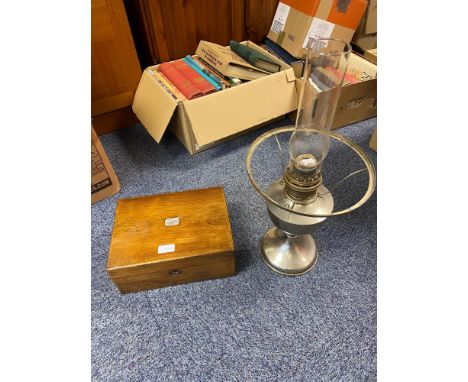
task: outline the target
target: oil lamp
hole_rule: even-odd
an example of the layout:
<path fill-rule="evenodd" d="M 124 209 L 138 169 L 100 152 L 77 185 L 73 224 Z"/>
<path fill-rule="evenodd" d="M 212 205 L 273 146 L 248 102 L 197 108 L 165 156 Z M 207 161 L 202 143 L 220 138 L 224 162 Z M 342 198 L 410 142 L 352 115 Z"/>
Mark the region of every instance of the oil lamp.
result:
<path fill-rule="evenodd" d="M 364 151 L 352 141 L 332 131 L 331 126 L 344 78 L 351 49 L 348 43 L 334 39 L 320 39 L 311 41 L 308 47 L 295 126 L 276 129 L 263 134 L 252 143 L 247 155 L 246 162 L 249 179 L 254 187 L 265 199 L 269 216 L 274 225 L 260 240 L 261 253 L 268 266 L 276 272 L 287 275 L 300 275 L 310 270 L 316 263 L 318 256 L 317 247 L 312 232 L 329 217 L 348 213 L 361 206 L 373 193 L 375 186 L 375 169 L 371 161 Z M 360 200 L 348 208 L 334 212 L 334 199 L 332 193 L 322 184 L 322 164 L 329 152 L 331 139 L 335 139 L 352 149 L 364 163 L 369 176 L 369 180 L 367 190 Z M 289 162 L 280 179 L 272 182 L 264 190 L 260 187 L 253 174 L 251 164 L 253 155 L 259 145 L 270 137 L 276 137 L 284 133 L 292 133 L 289 143 Z"/>

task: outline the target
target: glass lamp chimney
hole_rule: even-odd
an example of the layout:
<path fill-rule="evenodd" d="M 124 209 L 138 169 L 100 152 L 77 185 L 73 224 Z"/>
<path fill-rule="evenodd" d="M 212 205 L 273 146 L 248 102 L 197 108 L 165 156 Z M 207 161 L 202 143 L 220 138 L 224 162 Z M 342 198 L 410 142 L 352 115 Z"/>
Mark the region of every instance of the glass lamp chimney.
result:
<path fill-rule="evenodd" d="M 330 145 L 330 136 L 322 133 L 330 131 L 345 75 L 351 49 L 348 43 L 333 39 L 311 40 L 306 50 L 306 59 L 302 81 L 302 85 L 298 108 L 296 123 L 296 128 L 290 139 L 289 148 L 290 160 L 284 176 L 285 180 L 285 191 L 287 196 L 295 202 L 306 203 L 313 201 L 316 195 L 316 191 L 322 182 L 321 171 L 321 166 L 329 151 Z"/>

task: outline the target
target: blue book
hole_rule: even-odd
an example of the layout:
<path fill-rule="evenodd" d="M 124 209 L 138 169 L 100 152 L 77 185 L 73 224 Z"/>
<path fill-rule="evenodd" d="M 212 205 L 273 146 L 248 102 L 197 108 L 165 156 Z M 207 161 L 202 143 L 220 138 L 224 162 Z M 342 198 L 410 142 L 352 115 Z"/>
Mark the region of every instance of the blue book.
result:
<path fill-rule="evenodd" d="M 217 81 L 211 77 L 200 68 L 198 64 L 191 56 L 187 55 L 183 60 L 183 61 L 198 73 L 211 84 L 214 86 L 217 91 L 221 90 L 222 88 L 218 81 Z"/>
<path fill-rule="evenodd" d="M 299 59 L 294 57 L 277 44 L 267 38 L 266 37 L 263 43 L 266 49 L 271 53 L 279 58 L 286 63 L 292 67 L 296 75 L 299 79 L 302 75 L 304 63 L 304 60 Z"/>

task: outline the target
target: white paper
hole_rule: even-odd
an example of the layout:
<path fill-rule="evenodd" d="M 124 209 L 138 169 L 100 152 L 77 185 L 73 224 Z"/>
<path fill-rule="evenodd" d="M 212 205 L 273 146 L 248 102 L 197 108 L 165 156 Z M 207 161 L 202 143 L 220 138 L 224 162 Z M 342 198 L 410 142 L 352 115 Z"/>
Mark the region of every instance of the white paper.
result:
<path fill-rule="evenodd" d="M 283 3 L 279 2 L 278 5 L 276 12 L 274 16 L 272 25 L 270 29 L 275 32 L 279 33 L 283 30 L 291 7 Z"/>
<path fill-rule="evenodd" d="M 176 251 L 175 250 L 175 244 L 164 244 L 166 245 L 162 245 L 158 246 L 158 254 L 168 253 Z"/>
<path fill-rule="evenodd" d="M 307 34 L 304 40 L 302 48 L 306 48 L 309 41 L 309 39 L 313 39 L 330 38 L 334 28 L 335 24 L 329 22 L 318 18 L 314 17 L 312 21 Z M 327 43 L 323 43 L 323 47 L 327 45 Z"/>

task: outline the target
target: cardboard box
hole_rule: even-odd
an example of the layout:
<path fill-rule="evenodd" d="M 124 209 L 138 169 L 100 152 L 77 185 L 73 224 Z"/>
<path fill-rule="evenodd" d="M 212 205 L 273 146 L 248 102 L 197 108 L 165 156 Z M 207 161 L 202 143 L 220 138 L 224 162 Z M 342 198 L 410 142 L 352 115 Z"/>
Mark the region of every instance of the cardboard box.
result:
<path fill-rule="evenodd" d="M 204 280 L 231 276 L 235 274 L 235 263 L 234 246 L 223 188 L 204 189 L 118 200 L 107 266 L 107 272 L 121 293 L 133 292 Z"/>
<path fill-rule="evenodd" d="M 368 7 L 364 16 L 362 20 L 353 37 L 352 42 L 359 50 L 364 51 L 377 48 L 377 0 L 370 0 Z"/>
<path fill-rule="evenodd" d="M 297 108 L 297 94 L 295 88 L 295 76 L 292 68 L 265 50 L 250 41 L 242 43 L 259 51 L 281 65 L 281 71 L 252 81 L 198 98 L 192 100 L 176 101 L 155 79 L 147 70 L 144 71 L 136 92 L 132 108 L 136 115 L 154 139 L 159 143 L 168 127 L 170 128 L 190 153 L 194 154 L 269 122 L 290 112 Z M 157 70 L 159 65 L 148 68 Z"/>
<path fill-rule="evenodd" d="M 347 73 L 355 74 L 361 73 L 359 76 L 360 82 L 351 84 L 344 85 L 339 98 L 332 127 L 332 130 L 373 117 L 377 116 L 377 66 L 366 60 L 357 54 L 351 53 L 349 59 Z M 302 85 L 301 79 L 297 79 L 296 86 L 299 98 Z M 290 114 L 290 118 L 294 121 L 296 121 L 297 111 Z"/>
<path fill-rule="evenodd" d="M 377 65 L 377 48 L 375 49 L 366 50 L 364 53 L 364 58 L 376 65 Z"/>
<path fill-rule="evenodd" d="M 352 42 L 357 46 L 360 50 L 364 51 L 373 49 L 377 48 L 377 34 L 372 34 L 370 35 L 366 35 L 358 36 L 354 37 Z"/>
<path fill-rule="evenodd" d="M 301 58 L 305 57 L 305 49 L 310 39 L 325 38 L 332 38 L 350 42 L 357 27 L 358 27 L 367 7 L 367 0 L 350 0 L 346 1 L 336 0 L 283 0 L 279 2 L 269 33 L 267 37 L 279 45 L 284 49 L 297 58 Z"/>
<path fill-rule="evenodd" d="M 91 127 L 91 200 L 92 204 L 104 199 L 115 194 L 120 191 L 120 183 L 113 169 L 105 151 L 95 130 Z"/>
<path fill-rule="evenodd" d="M 345 85 L 342 89 L 338 103 L 332 128 L 335 129 L 377 116 L 377 66 L 355 54 L 351 53 L 347 72 L 351 73 L 356 72 L 362 72 L 359 83 Z"/>
<path fill-rule="evenodd" d="M 372 34 L 377 33 L 377 0 L 369 0 L 369 4 L 367 10 L 366 15 L 365 34 Z"/>

